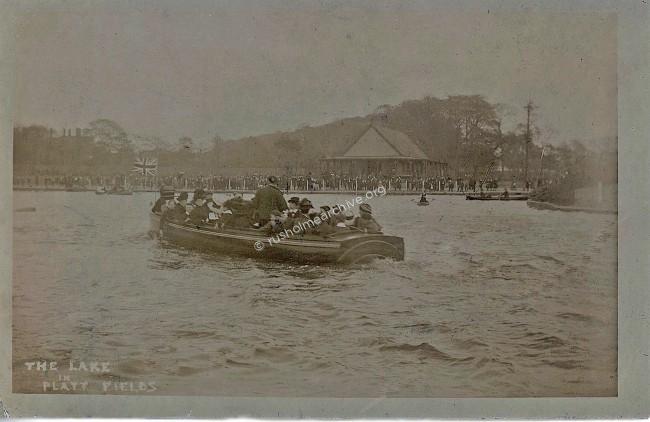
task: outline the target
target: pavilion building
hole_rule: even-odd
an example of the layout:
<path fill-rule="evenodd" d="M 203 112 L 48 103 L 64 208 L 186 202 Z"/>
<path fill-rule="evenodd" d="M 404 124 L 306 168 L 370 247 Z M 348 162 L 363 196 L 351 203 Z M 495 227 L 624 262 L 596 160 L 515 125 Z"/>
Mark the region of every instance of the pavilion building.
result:
<path fill-rule="evenodd" d="M 404 133 L 378 125 L 370 124 L 360 137 L 347 148 L 341 155 L 323 158 L 321 164 L 323 173 L 334 173 L 354 177 L 359 176 L 376 175 L 410 177 L 428 177 L 445 176 L 447 163 L 434 161 L 424 153 L 421 147 Z"/>

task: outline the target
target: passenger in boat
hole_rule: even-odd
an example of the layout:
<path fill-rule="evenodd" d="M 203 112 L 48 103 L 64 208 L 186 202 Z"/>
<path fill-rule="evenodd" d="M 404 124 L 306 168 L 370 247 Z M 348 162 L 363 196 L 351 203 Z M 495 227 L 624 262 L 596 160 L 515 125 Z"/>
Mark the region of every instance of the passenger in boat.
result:
<path fill-rule="evenodd" d="M 257 190 L 252 203 L 254 209 L 256 213 L 256 217 L 259 227 L 263 227 L 269 222 L 270 214 L 273 209 L 276 209 L 281 212 L 288 209 L 288 207 L 281 191 L 277 185 L 277 178 L 272 175 L 267 178 L 268 182 L 266 186 Z"/>
<path fill-rule="evenodd" d="M 346 224 L 346 216 L 344 212 L 340 208 L 337 204 L 332 208 L 331 217 L 329 221 L 332 226 L 338 231 L 343 231 L 348 230 L 348 226 Z"/>
<path fill-rule="evenodd" d="M 288 206 L 288 209 L 284 211 L 286 211 L 287 216 L 294 216 L 297 211 L 298 213 L 300 198 L 295 196 L 290 198 L 287 202 Z"/>
<path fill-rule="evenodd" d="M 299 209 L 293 217 L 289 217 L 285 220 L 284 227 L 288 230 L 293 231 L 295 227 L 301 228 L 299 233 L 307 234 L 305 233 L 312 233 L 315 226 L 315 223 L 309 218 L 310 211 L 313 207 L 311 201 L 306 198 L 302 198 L 299 203 Z"/>
<path fill-rule="evenodd" d="M 162 209 L 163 205 L 167 203 L 168 200 L 173 200 L 174 196 L 174 189 L 170 186 L 161 186 L 160 191 L 160 196 L 152 208 L 152 212 L 157 213 L 162 213 Z"/>
<path fill-rule="evenodd" d="M 192 201 L 191 203 L 193 206 L 196 205 L 197 198 L 198 199 L 203 199 L 204 203 L 206 198 L 206 193 L 203 188 L 199 188 L 194 191 Z"/>
<path fill-rule="evenodd" d="M 334 214 L 333 216 L 332 210 L 329 206 L 325 205 L 320 207 L 320 211 L 319 217 L 321 222 L 316 228 L 316 232 L 322 236 L 326 236 L 333 233 L 337 231 L 335 223 L 333 224 Z"/>
<path fill-rule="evenodd" d="M 210 197 L 206 203 L 209 211 L 208 218 L 208 224 L 214 226 L 218 226 L 220 221 L 220 216 L 222 213 L 222 207 L 213 199 Z"/>
<path fill-rule="evenodd" d="M 195 198 L 194 197 L 193 202 L 194 206 L 189 215 L 190 222 L 197 226 L 204 224 L 208 221 L 210 211 L 205 200 L 204 200 L 203 196 L 199 196 Z"/>
<path fill-rule="evenodd" d="M 426 203 L 428 202 L 427 197 L 425 192 L 424 191 L 421 195 L 421 197 L 419 202 L 422 203 Z"/>
<path fill-rule="evenodd" d="M 170 208 L 163 214 L 163 218 L 166 220 L 178 223 L 184 223 L 188 216 L 187 213 L 187 202 L 188 196 L 187 192 L 181 192 L 176 202 L 170 200 Z"/>
<path fill-rule="evenodd" d="M 264 226 L 260 229 L 269 236 L 282 232 L 284 228 L 282 221 L 282 214 L 279 210 L 275 209 L 270 212 L 270 221 Z"/>
<path fill-rule="evenodd" d="M 362 231 L 369 233 L 377 233 L 381 232 L 381 227 L 375 220 L 372 216 L 372 210 L 369 204 L 364 203 L 360 205 L 360 215 L 354 220 L 353 227 Z"/>
<path fill-rule="evenodd" d="M 251 228 L 251 217 L 253 210 L 251 201 L 246 201 L 240 196 L 236 196 L 228 200 L 223 203 L 223 211 L 222 220 L 223 226 L 233 228 Z"/>
<path fill-rule="evenodd" d="M 504 192 L 502 194 L 502 198 L 507 199 L 509 198 L 509 193 L 507 188 L 504 188 Z"/>

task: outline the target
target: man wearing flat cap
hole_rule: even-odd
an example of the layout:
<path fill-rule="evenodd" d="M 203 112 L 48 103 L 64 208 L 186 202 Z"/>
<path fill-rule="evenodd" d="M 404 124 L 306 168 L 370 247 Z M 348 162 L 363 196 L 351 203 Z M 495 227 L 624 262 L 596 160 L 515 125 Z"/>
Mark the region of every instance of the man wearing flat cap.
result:
<path fill-rule="evenodd" d="M 277 185 L 277 179 L 274 175 L 269 176 L 267 185 L 257 190 L 254 197 L 252 204 L 256 211 L 259 227 L 264 227 L 269 222 L 272 209 L 273 210 L 277 210 L 281 212 L 287 209 L 287 204 L 280 190 Z"/>

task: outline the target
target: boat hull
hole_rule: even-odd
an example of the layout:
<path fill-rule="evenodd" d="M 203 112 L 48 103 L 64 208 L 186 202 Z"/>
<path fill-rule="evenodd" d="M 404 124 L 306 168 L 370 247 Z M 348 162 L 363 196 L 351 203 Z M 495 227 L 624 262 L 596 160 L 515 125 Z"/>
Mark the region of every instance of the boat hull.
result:
<path fill-rule="evenodd" d="M 515 195 L 507 197 L 486 195 L 484 196 L 478 195 L 466 195 L 466 200 L 470 200 L 493 201 L 523 201 L 528 200 L 528 195 L 521 195 L 515 196 Z"/>
<path fill-rule="evenodd" d="M 161 224 L 160 215 L 151 213 L 150 222 L 150 232 L 156 235 L 162 235 L 163 239 L 192 248 L 215 251 L 226 254 L 233 254 L 262 259 L 268 259 L 292 262 L 351 264 L 368 262 L 377 259 L 388 258 L 399 261 L 404 260 L 404 243 L 402 238 L 380 234 L 372 234 L 350 231 L 341 232 L 329 237 L 310 235 L 282 238 L 276 235 L 272 238 L 253 229 L 220 229 L 176 223 L 166 221 Z"/>

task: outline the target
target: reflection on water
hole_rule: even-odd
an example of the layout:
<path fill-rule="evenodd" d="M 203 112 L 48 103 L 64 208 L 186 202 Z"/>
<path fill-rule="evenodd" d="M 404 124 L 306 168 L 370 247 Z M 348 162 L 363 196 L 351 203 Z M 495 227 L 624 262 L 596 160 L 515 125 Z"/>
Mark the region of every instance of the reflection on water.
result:
<path fill-rule="evenodd" d="M 358 267 L 315 266 L 253 260 L 181 248 L 148 237 L 148 208 L 155 195 L 97 196 L 92 193 L 15 192 L 15 208 L 36 206 L 36 212 L 14 214 L 14 391 L 39 392 L 22 365 L 29 360 L 99 360 L 112 362 L 112 376 L 120 380 L 156 380 L 158 394 L 310 396 L 407 396 L 416 397 L 616 395 L 616 217 L 534 210 L 519 202 L 468 202 L 460 197 L 436 197 L 430 207 L 419 207 L 404 197 L 373 198 L 373 210 L 386 232 L 404 237 L 407 252 L 405 262 L 380 261 Z M 350 198 L 344 196 L 314 195 L 316 206 Z"/>

